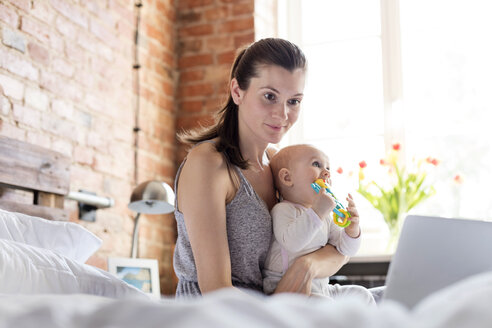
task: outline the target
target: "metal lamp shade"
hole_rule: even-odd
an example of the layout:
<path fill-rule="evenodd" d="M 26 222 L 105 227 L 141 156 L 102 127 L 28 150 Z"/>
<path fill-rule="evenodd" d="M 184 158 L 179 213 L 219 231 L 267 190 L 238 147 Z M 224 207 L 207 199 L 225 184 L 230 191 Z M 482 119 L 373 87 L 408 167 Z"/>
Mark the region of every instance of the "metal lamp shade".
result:
<path fill-rule="evenodd" d="M 162 214 L 174 212 L 174 193 L 171 187 L 166 183 L 158 181 L 147 181 L 140 184 L 133 190 L 128 208 L 138 213 L 149 214 Z"/>

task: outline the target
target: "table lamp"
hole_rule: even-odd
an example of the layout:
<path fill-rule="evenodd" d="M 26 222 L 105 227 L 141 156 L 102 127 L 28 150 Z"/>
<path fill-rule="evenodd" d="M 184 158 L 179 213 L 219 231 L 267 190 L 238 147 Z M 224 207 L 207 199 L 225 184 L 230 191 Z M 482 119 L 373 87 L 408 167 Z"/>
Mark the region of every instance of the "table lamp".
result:
<path fill-rule="evenodd" d="M 150 180 L 152 181 L 147 181 L 140 184 L 133 190 L 128 207 L 137 213 L 135 220 L 132 243 L 131 254 L 131 258 L 136 258 L 137 254 L 138 241 L 139 219 L 141 213 L 148 214 L 164 214 L 174 212 L 174 193 L 171 187 L 167 184 L 163 182 Z"/>

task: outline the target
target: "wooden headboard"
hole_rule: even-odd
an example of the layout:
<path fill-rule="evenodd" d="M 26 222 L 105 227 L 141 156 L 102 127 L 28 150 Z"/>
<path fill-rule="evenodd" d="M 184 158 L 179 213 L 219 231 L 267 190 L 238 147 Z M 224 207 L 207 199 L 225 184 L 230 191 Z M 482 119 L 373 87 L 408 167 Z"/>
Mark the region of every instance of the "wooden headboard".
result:
<path fill-rule="evenodd" d="M 69 170 L 71 161 L 69 157 L 57 152 L 42 147 L 6 137 L 0 136 L 0 208 L 10 211 L 19 212 L 52 220 L 68 221 L 68 212 L 63 209 L 64 197 L 69 191 L 70 177 Z"/>

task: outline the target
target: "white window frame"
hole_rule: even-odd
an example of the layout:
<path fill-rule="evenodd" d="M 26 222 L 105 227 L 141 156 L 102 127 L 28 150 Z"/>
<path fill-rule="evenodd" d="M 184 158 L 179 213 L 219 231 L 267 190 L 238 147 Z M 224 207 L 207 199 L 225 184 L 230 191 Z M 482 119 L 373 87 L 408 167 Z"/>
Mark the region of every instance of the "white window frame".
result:
<path fill-rule="evenodd" d="M 402 74 L 401 45 L 399 0 L 380 0 L 381 20 L 381 37 L 383 94 L 384 108 L 384 138 L 385 148 L 388 152 L 394 142 L 398 142 L 404 146 L 405 138 Z M 278 0 L 278 36 L 286 38 L 297 44 L 302 48 L 303 44 L 302 35 L 302 0 Z M 304 133 L 303 128 L 303 118 L 301 113 L 297 123 L 293 126 L 287 137 L 281 145 L 292 144 L 302 142 Z"/>

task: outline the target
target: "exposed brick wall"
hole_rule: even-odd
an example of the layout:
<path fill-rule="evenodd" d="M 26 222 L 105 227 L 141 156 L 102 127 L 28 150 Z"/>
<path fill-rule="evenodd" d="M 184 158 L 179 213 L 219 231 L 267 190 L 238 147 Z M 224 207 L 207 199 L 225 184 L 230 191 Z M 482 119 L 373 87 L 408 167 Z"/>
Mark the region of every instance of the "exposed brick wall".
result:
<path fill-rule="evenodd" d="M 132 90 L 134 11 L 133 1 L 117 0 L 86 0 L 82 1 L 60 0 L 1 0 L 0 8 L 0 134 L 53 149 L 71 157 L 71 190 L 85 189 L 115 199 L 115 207 L 97 211 L 97 219 L 95 223 L 79 222 L 103 239 L 103 247 L 88 262 L 105 269 L 107 256 L 129 256 L 134 213 L 126 208 L 134 183 L 133 145 L 134 141 L 134 96 Z M 173 0 L 144 1 L 142 10 L 140 56 L 142 68 L 140 72 L 141 94 L 138 180 L 157 179 L 172 183 L 175 172 L 175 106 L 174 95 L 176 73 L 175 34 L 176 13 Z M 169 294 L 175 291 L 171 259 L 175 233 L 173 215 L 142 216 L 139 253 L 141 257 L 155 258 L 159 259 L 162 291 Z M 71 220 L 77 220 L 76 202 L 66 200 L 65 205 L 71 212 Z"/>
<path fill-rule="evenodd" d="M 179 79 L 176 99 L 178 107 L 177 118 L 177 130 L 194 128 L 200 123 L 205 125 L 211 122 L 211 113 L 215 112 L 226 99 L 228 87 L 227 82 L 237 47 L 253 42 L 255 38 L 254 23 L 254 0 L 179 0 L 177 13 L 178 25 L 178 40 L 177 44 Z M 179 163 L 186 154 L 186 150 L 181 144 L 178 148 L 177 159 Z"/>
<path fill-rule="evenodd" d="M 135 20 L 133 1 L 121 0 L 48 0 L 42 1 L 20 0 L 0 0 L 0 134 L 53 149 L 72 157 L 71 176 L 71 190 L 85 189 L 115 199 L 115 207 L 98 211 L 96 223 L 79 222 L 103 239 L 103 246 L 88 263 L 105 269 L 108 256 L 129 256 L 134 213 L 126 208 L 134 185 L 133 144 L 134 110 L 133 75 L 133 37 Z M 263 13 L 255 16 L 255 0 L 143 0 L 140 34 L 140 116 L 138 182 L 156 178 L 173 184 L 176 167 L 185 155 L 185 149 L 175 141 L 175 131 L 210 122 L 211 113 L 218 109 L 227 96 L 229 70 L 237 48 L 255 40 L 255 20 L 262 19 L 261 26 L 267 26 L 269 16 L 263 10 L 272 10 L 276 7 L 266 0 L 259 1 Z M 149 215 L 141 217 L 139 257 L 159 258 L 162 293 L 174 294 L 176 280 L 172 270 L 172 254 L 175 237 L 175 224 L 173 215 Z M 64 206 L 71 211 L 71 220 L 77 220 L 76 202 L 67 200 Z"/>

